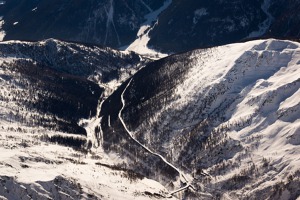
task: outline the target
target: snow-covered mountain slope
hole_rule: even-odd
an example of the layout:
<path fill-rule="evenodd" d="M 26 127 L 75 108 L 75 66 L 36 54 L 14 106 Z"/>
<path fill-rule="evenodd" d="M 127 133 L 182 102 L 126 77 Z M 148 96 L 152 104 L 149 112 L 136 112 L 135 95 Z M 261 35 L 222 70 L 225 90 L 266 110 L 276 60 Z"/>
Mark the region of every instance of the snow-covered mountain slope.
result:
<path fill-rule="evenodd" d="M 103 48 L 98 46 L 70 43 L 50 39 L 39 42 L 32 42 L 10 41 L 0 43 L 0 173 L 0 199 L 163 199 L 170 198 L 168 190 L 159 183 L 144 177 L 134 171 L 126 169 L 124 162 L 117 154 L 106 154 L 102 150 L 93 148 L 92 131 L 88 129 L 93 127 L 93 119 L 88 120 L 96 115 L 100 102 L 125 79 L 149 61 L 133 53 L 124 53 L 108 48 Z"/>
<path fill-rule="evenodd" d="M 57 40 L 50 39 L 40 42 L 31 42 L 9 41 L 0 43 L 0 102 L 1 108 L 0 115 L 0 119 L 12 123 L 19 123 L 31 127 L 42 126 L 51 129 L 73 133 L 86 134 L 84 128 L 77 124 L 81 118 L 89 118 L 96 115 L 97 108 L 100 98 L 110 93 L 125 79 L 134 73 L 148 61 L 133 53 L 124 53 L 108 48 L 104 48 L 97 46 L 63 42 Z"/>
<path fill-rule="evenodd" d="M 158 167 L 161 161 L 146 153 L 144 148 L 135 141 L 141 144 L 164 157 L 168 161 L 191 177 L 193 188 L 188 188 L 181 193 L 182 198 L 263 199 L 296 199 L 300 194 L 299 186 L 300 182 L 300 145 L 299 141 L 300 133 L 300 118 L 299 114 L 300 102 L 300 44 L 295 42 L 280 40 L 269 39 L 196 50 L 183 54 L 174 55 L 149 64 L 118 88 L 103 104 L 100 115 L 101 119 L 101 129 L 105 143 L 103 147 L 107 151 L 115 151 L 126 157 L 134 158 L 135 162 L 126 162 L 129 167 L 151 178 L 158 180 L 169 188 L 179 187 L 176 182 L 170 186 L 170 182 L 175 180 L 169 177 L 178 176 L 177 172 L 167 170 Z M 132 135 L 136 141 L 131 140 L 128 135 Z"/>
<path fill-rule="evenodd" d="M 3 121 L 8 122 L 5 126 L 7 130 L 16 128 L 10 124 L 17 124 L 30 127 L 45 127 L 50 129 L 63 131 L 69 133 L 86 134 L 84 129 L 76 123 L 82 118 L 87 118 L 96 113 L 99 98 L 103 93 L 103 89 L 96 84 L 84 78 L 64 73 L 60 73 L 50 68 L 38 65 L 30 61 L 24 60 L 11 61 L 7 62 L 8 58 L 0 66 L 0 103 L 1 107 L 0 116 L 1 125 L 3 126 Z"/>
<path fill-rule="evenodd" d="M 75 151 L 67 147 L 54 144 L 41 140 L 44 135 L 52 134 L 49 131 L 39 135 L 28 133 L 22 133 L 0 130 L 0 199 L 101 199 L 105 200 L 118 199 L 174 199 L 168 198 L 168 191 L 159 183 L 146 178 L 135 172 L 122 168 L 122 160 L 115 154 L 106 155 L 100 150 L 88 153 L 86 152 Z"/>
<path fill-rule="evenodd" d="M 134 73 L 148 61 L 133 53 L 129 54 L 110 49 L 96 46 L 68 43 L 51 39 L 37 43 L 12 41 L 0 43 L 0 144 L 0 198 L 15 199 L 21 196 L 36 199 L 58 198 L 65 199 L 162 199 L 167 198 L 192 199 L 299 199 L 300 169 L 300 124 L 299 120 L 300 96 L 300 43 L 281 40 L 260 40 L 192 51 L 167 57 L 151 63 Z M 103 93 L 113 84 L 112 91 L 118 84 L 122 84 L 107 99 Z M 123 83 L 130 74 L 136 73 Z M 83 120 L 94 116 L 100 114 L 89 120 Z"/>
<path fill-rule="evenodd" d="M 134 73 L 143 63 L 149 61 L 136 54 L 131 52 L 131 53 L 118 51 L 110 48 L 94 45 L 75 43 L 65 42 L 53 39 L 47 39 L 47 40 L 36 42 L 8 41 L 2 42 L 0 43 L 1 63 L 19 60 L 27 60 L 28 62 L 32 62 L 38 65 L 42 65 L 58 71 L 74 75 L 78 75 L 90 79 L 99 84 L 106 83 L 114 79 L 125 79 Z"/>

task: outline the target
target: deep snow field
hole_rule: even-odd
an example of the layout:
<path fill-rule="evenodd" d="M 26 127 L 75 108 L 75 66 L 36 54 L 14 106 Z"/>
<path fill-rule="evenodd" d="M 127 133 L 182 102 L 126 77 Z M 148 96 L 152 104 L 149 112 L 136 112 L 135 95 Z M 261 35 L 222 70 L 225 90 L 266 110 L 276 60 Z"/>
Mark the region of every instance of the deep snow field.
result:
<path fill-rule="evenodd" d="M 48 134 L 60 134 L 58 133 L 49 133 L 45 130 L 40 130 L 40 134 L 32 134 L 28 128 L 28 133 L 0 130 L 0 194 L 0 199 L 129 199 L 149 199 L 158 198 L 163 199 L 169 197 L 168 192 L 161 184 L 138 175 L 136 177 L 134 172 L 129 172 L 121 167 L 122 160 L 115 154 L 106 154 L 102 152 L 100 148 L 89 153 L 76 151 L 71 148 L 41 141 L 44 132 Z"/>

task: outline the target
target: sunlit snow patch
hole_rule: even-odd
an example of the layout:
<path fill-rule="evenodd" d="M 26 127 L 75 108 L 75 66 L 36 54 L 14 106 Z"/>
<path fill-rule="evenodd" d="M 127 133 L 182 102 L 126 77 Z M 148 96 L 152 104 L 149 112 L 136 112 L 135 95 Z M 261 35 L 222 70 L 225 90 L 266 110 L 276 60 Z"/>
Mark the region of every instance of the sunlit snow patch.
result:
<path fill-rule="evenodd" d="M 157 10 L 151 12 L 145 16 L 146 20 L 146 22 L 142 24 L 137 34 L 137 39 L 126 48 L 125 50 L 129 51 L 133 51 L 137 53 L 154 59 L 158 59 L 164 57 L 166 57 L 168 54 L 161 53 L 155 50 L 148 47 L 147 45 L 150 39 L 149 37 L 149 33 L 158 22 L 158 18 L 159 14 L 167 8 L 172 2 L 172 0 L 169 0 L 165 1 L 164 5 Z M 152 23 L 155 22 L 154 24 Z"/>
<path fill-rule="evenodd" d="M 3 41 L 3 39 L 5 36 L 5 31 L 1 30 L 4 23 L 4 19 L 3 21 L 1 16 L 0 19 L 0 41 Z M 0 5 L 3 5 L 1 3 L 3 2 L 0 2 Z"/>

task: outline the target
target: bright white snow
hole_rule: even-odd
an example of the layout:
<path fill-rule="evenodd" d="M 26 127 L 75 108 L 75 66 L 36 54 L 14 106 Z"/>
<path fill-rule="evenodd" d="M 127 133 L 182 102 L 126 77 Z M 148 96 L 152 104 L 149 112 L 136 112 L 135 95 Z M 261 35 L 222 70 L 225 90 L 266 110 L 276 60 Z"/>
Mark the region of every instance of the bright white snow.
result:
<path fill-rule="evenodd" d="M 67 194 L 76 194 L 80 195 L 80 199 L 90 199 L 91 195 L 99 199 L 140 199 L 167 198 L 169 192 L 160 183 L 146 178 L 138 179 L 132 178 L 126 170 L 118 170 L 110 168 L 109 166 L 119 166 L 126 161 L 115 154 L 107 154 L 100 148 L 102 143 L 101 135 L 94 136 L 95 127 L 100 124 L 101 119 L 95 118 L 87 120 L 81 120 L 80 124 L 86 128 L 88 134 L 86 139 L 92 141 L 93 147 L 88 153 L 84 153 L 76 151 L 71 148 L 49 143 L 42 140 L 44 136 L 62 135 L 67 136 L 63 133 L 50 131 L 41 127 L 32 127 L 25 122 L 32 117 L 39 116 L 39 112 L 32 111 L 29 113 L 23 105 L 19 105 L 15 98 L 27 98 L 28 92 L 25 88 L 20 86 L 14 77 L 20 77 L 20 74 L 4 67 L 3 63 L 13 62 L 18 59 L 30 59 L 18 52 L 14 54 L 4 55 L 0 56 L 0 98 L 0 195 L 0 199 L 18 199 L 22 196 L 32 195 L 31 198 L 38 199 L 52 198 L 64 196 L 67 199 L 75 198 Z M 63 185 L 73 184 L 79 186 L 75 188 L 70 187 L 62 188 L 56 184 L 57 177 L 61 177 L 67 182 Z M 22 113 L 25 123 L 19 121 L 14 117 L 18 113 Z M 10 41 L 2 43 L 10 44 L 19 43 L 19 41 Z M 85 138 L 83 136 L 68 134 L 68 137 L 76 137 Z M 97 114 L 99 114 L 101 107 L 103 101 L 99 101 L 99 105 Z M 20 92 L 23 96 L 14 97 L 15 92 Z M 56 194 L 52 187 L 60 191 Z M 46 41 L 38 43 L 45 46 Z M 47 113 L 43 116 L 47 118 Z"/>
<path fill-rule="evenodd" d="M 3 39 L 5 36 L 5 31 L 1 30 L 4 23 L 4 19 L 3 21 L 1 16 L 0 19 L 0 41 L 3 41 Z"/>
<path fill-rule="evenodd" d="M 167 54 L 160 53 L 153 49 L 147 46 L 148 43 L 150 39 L 148 34 L 158 22 L 158 18 L 159 14 L 169 6 L 172 2 L 172 0 L 166 0 L 163 6 L 157 10 L 151 12 L 145 16 L 146 20 L 146 22 L 142 24 L 137 34 L 137 39 L 132 43 L 124 50 L 129 51 L 133 51 L 137 53 L 153 59 L 157 59 L 168 56 L 167 55 Z"/>
<path fill-rule="evenodd" d="M 190 58 L 193 62 L 183 80 L 175 87 L 173 97 L 174 101 L 166 105 L 162 110 L 158 110 L 145 125 L 149 128 L 142 134 L 147 135 L 154 131 L 150 127 L 154 124 L 158 124 L 161 131 L 166 127 L 172 130 L 172 139 L 163 143 L 171 152 L 171 157 L 176 160 L 181 148 L 177 146 L 176 139 L 181 136 L 188 127 L 193 127 L 212 113 L 224 114 L 224 121 L 215 121 L 215 130 L 226 129 L 226 137 L 238 141 L 245 150 L 236 154 L 233 158 L 223 162 L 219 165 L 206 169 L 209 175 L 216 168 L 231 162 L 236 164 L 236 167 L 230 168 L 230 164 L 224 174 L 214 178 L 213 184 L 220 185 L 231 182 L 232 177 L 249 171 L 249 166 L 255 167 L 258 177 L 241 189 L 223 195 L 223 198 L 228 199 L 232 196 L 244 194 L 251 197 L 256 188 L 263 189 L 281 182 L 287 183 L 287 177 L 300 170 L 300 120 L 299 116 L 300 110 L 300 44 L 296 42 L 271 39 L 267 40 L 259 40 L 199 50 L 194 51 Z M 264 173 L 265 165 L 274 167 L 274 169 Z"/>
<path fill-rule="evenodd" d="M 232 158 L 221 163 L 230 166 L 230 162 L 235 163 L 236 167 L 227 167 L 223 174 L 213 177 L 210 184 L 221 185 L 230 182 L 235 175 L 247 172 L 251 166 L 255 166 L 257 177 L 250 183 L 238 190 L 233 190 L 223 194 L 222 199 L 238 199 L 236 195 L 251 195 L 255 190 L 267 188 L 279 182 L 287 182 L 287 177 L 299 170 L 300 162 L 300 121 L 299 117 L 300 109 L 300 44 L 295 42 L 269 39 L 229 45 L 203 50 L 196 50 L 191 56 L 196 60 L 183 81 L 176 88 L 174 94 L 176 100 L 165 107 L 163 112 L 158 112 L 150 121 L 166 120 L 162 122 L 177 130 L 197 123 L 199 116 L 207 114 L 217 109 L 222 102 L 231 101 L 230 107 L 224 109 L 225 120 L 216 124 L 217 128 L 226 127 L 228 130 L 226 135 L 231 138 L 240 142 L 244 150 L 238 153 Z M 25 127 L 9 118 L 11 111 L 15 112 L 19 106 L 12 103 L 8 109 L 4 103 L 0 102 L 1 112 L 0 117 L 0 176 L 10 176 L 19 184 L 11 184 L 8 189 L 15 192 L 19 192 L 21 187 L 17 190 L 17 185 L 31 184 L 31 187 L 36 189 L 38 194 L 47 197 L 51 194 L 47 189 L 50 181 L 59 175 L 82 186 L 84 195 L 92 194 L 102 199 L 154 199 L 147 192 L 160 194 L 164 197 L 168 196 L 169 192 L 157 182 L 147 179 L 130 180 L 123 171 L 113 170 L 100 164 L 113 165 L 119 164 L 124 161 L 115 154 L 105 154 L 101 148 L 92 148 L 92 152 L 88 154 L 77 152 L 69 148 L 43 142 L 39 138 L 44 134 L 59 134 L 35 127 Z M 93 134 L 93 130 L 100 120 L 95 118 L 88 121 L 82 121 L 88 131 L 88 138 L 95 144 L 99 141 Z M 9 97 L 8 87 L 11 83 L 6 76 L 0 76 L 1 95 Z M 122 94 L 121 98 L 123 105 L 118 116 L 130 136 L 134 135 L 127 128 L 121 116 L 125 103 L 123 95 L 130 83 L 130 81 Z M 199 113 L 204 98 L 217 95 L 213 102 Z M 171 118 L 163 118 L 164 114 L 177 111 L 181 113 L 176 122 Z M 282 193 L 281 199 L 287 199 L 289 195 L 288 190 Z M 214 171 L 214 166 L 204 170 L 209 174 Z M 19 126 L 26 132 L 16 132 Z M 6 71 L 1 70 L 0 74 L 5 75 Z M 17 58 L 9 57 L 5 61 Z M 42 185 L 40 181 L 45 181 L 46 185 Z M 167 141 L 172 148 L 171 141 Z M 176 155 L 171 159 L 176 160 Z M 99 102 L 99 110 L 102 102 Z M 179 189 L 185 189 L 186 185 Z M 145 143 L 143 148 L 147 148 Z"/>
<path fill-rule="evenodd" d="M 190 187 L 193 187 L 190 180 L 188 180 L 187 176 L 178 168 L 176 167 L 165 159 L 162 155 L 159 154 L 154 152 L 134 138 L 132 133 L 131 132 L 127 127 L 122 117 L 122 112 L 125 106 L 124 94 L 126 91 L 132 80 L 131 78 L 121 95 L 122 108 L 120 110 L 118 116 L 122 124 L 126 131 L 133 140 L 137 143 L 143 148 L 150 153 L 154 155 L 159 157 L 161 159 L 168 165 L 177 171 L 181 182 L 185 184 L 185 185 L 169 193 L 172 195 L 179 192 L 184 190 Z"/>
<path fill-rule="evenodd" d="M 159 194 L 166 197 L 168 194 L 166 189 L 160 184 L 152 180 L 146 179 L 131 179 L 127 176 L 125 171 L 119 170 L 114 170 L 101 164 L 111 165 L 112 166 L 119 163 L 117 155 L 107 155 L 101 151 L 97 151 L 87 154 L 75 151 L 70 148 L 43 142 L 39 139 L 39 135 L 28 133 L 13 132 L 0 130 L 0 179 L 4 176 L 12 177 L 17 183 L 5 186 L 8 191 L 12 193 L 11 198 L 17 198 L 27 192 L 21 190 L 23 185 L 30 185 L 30 188 L 36 191 L 33 198 L 37 199 L 49 197 L 56 195 L 50 189 L 50 184 L 55 178 L 60 176 L 72 183 L 79 184 L 82 190 L 81 199 L 89 199 L 88 195 L 92 195 L 100 199 L 154 199 L 148 194 Z M 63 191 L 68 193 L 81 192 L 79 191 Z M 0 194 L 0 198 L 2 195 L 6 196 L 5 194 Z"/>

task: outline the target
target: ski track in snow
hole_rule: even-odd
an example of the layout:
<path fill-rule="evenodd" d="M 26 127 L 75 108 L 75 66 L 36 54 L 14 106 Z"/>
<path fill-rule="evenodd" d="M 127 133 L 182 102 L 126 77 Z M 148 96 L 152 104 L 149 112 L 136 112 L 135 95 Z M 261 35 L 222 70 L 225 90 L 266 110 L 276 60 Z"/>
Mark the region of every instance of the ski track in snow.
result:
<path fill-rule="evenodd" d="M 107 15 L 106 28 L 106 32 L 104 41 L 104 45 L 106 44 L 108 35 L 109 33 L 110 26 L 111 24 L 117 37 L 118 42 L 119 46 L 121 44 L 118 33 L 115 26 L 113 18 L 114 13 L 113 0 L 110 0 L 110 4 L 109 11 L 107 11 L 106 7 L 104 7 Z"/>
<path fill-rule="evenodd" d="M 147 8 L 149 12 L 153 12 L 153 10 L 142 0 L 139 1 Z"/>
<path fill-rule="evenodd" d="M 153 155 L 154 155 L 160 158 L 164 162 L 171 167 L 177 171 L 180 177 L 181 182 L 185 184 L 186 185 L 174 191 L 170 192 L 170 195 L 172 195 L 186 189 L 190 187 L 194 188 L 191 184 L 191 183 L 186 177 L 184 173 L 179 170 L 181 169 L 179 169 L 169 162 L 161 155 L 157 153 L 154 152 L 134 138 L 132 133 L 131 132 L 127 127 L 122 117 L 122 112 L 125 107 L 125 103 L 124 94 L 131 83 L 132 79 L 131 79 L 123 91 L 121 95 L 122 108 L 120 110 L 118 114 L 118 116 L 124 128 L 130 137 L 138 144 L 144 149 Z"/>

